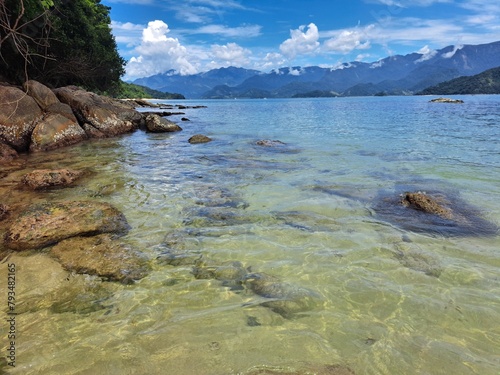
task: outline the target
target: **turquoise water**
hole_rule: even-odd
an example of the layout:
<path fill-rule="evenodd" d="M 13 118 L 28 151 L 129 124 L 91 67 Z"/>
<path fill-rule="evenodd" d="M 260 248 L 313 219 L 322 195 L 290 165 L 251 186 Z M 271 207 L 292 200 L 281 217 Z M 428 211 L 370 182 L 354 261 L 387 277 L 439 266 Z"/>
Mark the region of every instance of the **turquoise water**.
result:
<path fill-rule="evenodd" d="M 500 226 L 500 96 L 463 96 L 464 105 L 428 103 L 429 97 L 386 97 L 277 100 L 182 101 L 183 105 L 207 104 L 207 108 L 185 110 L 190 122 L 180 122 L 180 116 L 171 118 L 184 128 L 183 132 L 168 134 L 135 133 L 118 138 L 88 142 L 71 148 L 26 158 L 28 163 L 6 177 L 2 185 L 12 202 L 22 201 L 26 194 L 13 190 L 15 179 L 34 168 L 63 166 L 89 169 L 93 174 L 74 188 L 33 194 L 30 200 L 93 199 L 109 202 L 123 211 L 132 228 L 124 240 L 151 257 L 152 273 L 132 286 L 103 282 L 81 275 L 69 275 L 44 252 L 30 255 L 12 255 L 9 261 L 18 264 L 20 314 L 19 323 L 18 365 L 11 374 L 246 374 L 266 368 L 283 372 L 330 364 L 346 366 L 357 374 L 500 374 L 500 236 L 491 229 L 449 233 L 448 228 L 414 227 L 409 219 L 379 213 L 378 204 L 407 190 L 438 192 L 460 203 L 487 223 Z M 190 264 L 173 266 L 155 259 L 173 247 L 180 253 L 196 253 L 215 266 L 236 260 L 252 273 L 266 273 L 295 288 L 309 291 L 315 303 L 307 309 L 288 316 L 261 305 L 265 298 L 240 285 L 229 285 L 214 279 L 195 279 Z M 186 140 L 197 132 L 213 137 L 212 143 L 191 145 Z M 256 140 L 281 140 L 276 147 L 257 146 Z M 84 308 L 76 308 L 83 294 L 98 304 L 80 302 Z"/>

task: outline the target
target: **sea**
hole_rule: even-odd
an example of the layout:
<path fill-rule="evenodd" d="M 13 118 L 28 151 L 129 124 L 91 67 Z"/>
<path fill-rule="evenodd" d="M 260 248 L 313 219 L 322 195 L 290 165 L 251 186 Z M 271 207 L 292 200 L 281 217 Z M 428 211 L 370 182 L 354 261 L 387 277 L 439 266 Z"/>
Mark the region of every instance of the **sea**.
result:
<path fill-rule="evenodd" d="M 279 374 L 436 375 L 500 375 L 500 199 L 500 95 L 451 96 L 464 104 L 430 103 L 430 96 L 158 101 L 163 104 L 205 107 L 188 109 L 168 118 L 183 127 L 181 132 L 159 134 L 140 131 L 114 138 L 94 140 L 51 152 L 22 156 L 0 181 L 0 190 L 4 204 L 35 203 L 69 200 L 93 200 L 111 203 L 125 214 L 131 229 L 121 240 L 147 257 L 152 271 L 134 284 L 102 281 L 98 277 L 67 272 L 46 250 L 13 253 L 0 264 L 1 285 L 8 285 L 8 264 L 16 264 L 16 312 L 15 367 L 9 364 L 8 314 L 7 295 L 2 291 L 1 322 L 2 374 L 158 374 L 181 375 Z M 73 187 L 30 193 L 17 186 L 21 176 L 34 169 L 61 167 L 85 170 L 89 173 Z M 458 212 L 456 225 L 444 219 L 428 220 L 430 216 L 399 204 L 406 191 L 434 195 Z M 269 291 L 249 287 L 250 281 L 265 277 L 273 281 Z M 209 143 L 189 144 L 189 137 L 201 133 L 213 139 Z M 237 268 L 239 277 L 218 277 L 216 270 Z M 292 299 L 307 294 L 306 306 Z M 198 273 L 200 267 L 213 272 Z"/>

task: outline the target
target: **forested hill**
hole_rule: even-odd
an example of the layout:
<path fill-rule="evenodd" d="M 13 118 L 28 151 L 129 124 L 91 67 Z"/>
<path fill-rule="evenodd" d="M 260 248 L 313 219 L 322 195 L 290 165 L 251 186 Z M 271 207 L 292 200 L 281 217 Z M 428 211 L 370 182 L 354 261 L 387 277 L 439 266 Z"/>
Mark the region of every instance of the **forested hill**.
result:
<path fill-rule="evenodd" d="M 500 94 L 500 67 L 487 70 L 479 74 L 472 76 L 465 76 L 456 78 L 425 89 L 418 93 L 418 95 L 449 95 L 472 94 Z"/>
<path fill-rule="evenodd" d="M 90 90 L 109 91 L 113 86 L 117 87 L 124 72 L 125 61 L 118 54 L 116 42 L 110 30 L 110 8 L 101 4 L 99 0 L 2 0 L 0 4 L 0 73 L 7 82 L 21 84 L 28 79 L 34 79 L 50 87 L 58 87 L 68 85 L 80 85 Z"/>

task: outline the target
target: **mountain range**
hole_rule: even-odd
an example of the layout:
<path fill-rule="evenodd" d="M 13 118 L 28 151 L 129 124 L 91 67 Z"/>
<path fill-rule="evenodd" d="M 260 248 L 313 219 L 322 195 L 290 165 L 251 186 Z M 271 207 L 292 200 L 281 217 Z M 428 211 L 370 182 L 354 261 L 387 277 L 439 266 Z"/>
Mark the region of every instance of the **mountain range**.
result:
<path fill-rule="evenodd" d="M 176 92 L 182 93 L 186 98 L 260 98 L 308 96 L 333 96 L 337 95 L 348 96 L 385 95 L 411 95 L 427 88 L 458 77 L 476 75 L 486 70 L 500 66 L 500 41 L 491 44 L 451 46 L 425 53 L 414 53 L 406 55 L 394 55 L 372 63 L 358 62 L 345 63 L 333 68 L 313 67 L 289 67 L 274 70 L 268 73 L 236 67 L 221 68 L 193 75 L 181 75 L 173 71 L 135 80 L 133 83 L 161 91 Z"/>

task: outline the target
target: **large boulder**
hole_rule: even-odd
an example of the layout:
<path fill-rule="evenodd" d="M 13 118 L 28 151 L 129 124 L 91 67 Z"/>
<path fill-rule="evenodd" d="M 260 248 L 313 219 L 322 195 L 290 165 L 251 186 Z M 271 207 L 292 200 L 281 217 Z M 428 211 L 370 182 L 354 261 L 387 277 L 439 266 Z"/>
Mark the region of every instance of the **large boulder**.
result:
<path fill-rule="evenodd" d="M 119 101 L 92 93 L 78 88 L 74 86 L 68 86 L 53 90 L 61 102 L 68 104 L 72 109 L 81 124 L 88 123 L 98 130 L 106 136 L 114 136 L 134 131 L 138 128 L 142 119 L 142 115 Z"/>
<path fill-rule="evenodd" d="M 59 114 L 76 123 L 78 122 L 78 121 L 71 108 L 68 104 L 62 103 L 58 101 L 57 103 L 54 103 L 50 105 L 46 108 L 46 112 L 52 114 Z"/>
<path fill-rule="evenodd" d="M 146 130 L 150 132 L 173 132 L 180 131 L 183 129 L 173 122 L 159 116 L 155 114 L 150 114 L 145 117 L 145 122 Z"/>
<path fill-rule="evenodd" d="M 51 245 L 65 239 L 81 235 L 93 235 L 101 233 L 124 233 L 129 227 L 123 214 L 108 203 L 89 201 L 71 201 L 67 202 L 36 204 L 29 207 L 12 223 L 5 236 L 4 243 L 6 247 L 14 250 L 37 249 Z"/>
<path fill-rule="evenodd" d="M 18 88 L 9 86 L 0 86 L 0 140 L 12 147 L 19 152 L 27 151 L 31 140 L 31 134 L 35 126 L 43 116 L 43 112 L 34 99 Z"/>
<path fill-rule="evenodd" d="M 91 237 L 76 237 L 64 240 L 54 246 L 51 250 L 51 254 L 57 258 L 66 270 L 78 273 L 96 275 L 104 278 L 110 281 L 117 281 L 129 283 L 144 277 L 148 273 L 147 259 L 122 241 L 115 239 L 110 234 L 103 234 Z"/>
<path fill-rule="evenodd" d="M 32 80 L 27 80 L 23 86 L 29 96 L 33 98 L 42 110 L 46 111 L 50 106 L 59 103 L 59 101 L 56 96 L 51 89 L 40 83 L 36 81 Z"/>
<path fill-rule="evenodd" d="M 40 122 L 36 125 L 31 136 L 31 143 L 29 148 L 31 152 L 52 150 L 58 148 L 78 143 L 79 142 L 88 138 L 85 132 L 76 121 L 70 119 L 60 114 L 49 114 Z"/>
<path fill-rule="evenodd" d="M 80 177 L 84 172 L 75 170 L 68 169 L 64 169 L 52 170 L 44 169 L 42 170 L 35 170 L 29 173 L 24 175 L 21 180 L 22 183 L 31 189 L 35 190 L 39 190 L 54 187 L 66 187 L 70 185 Z"/>

